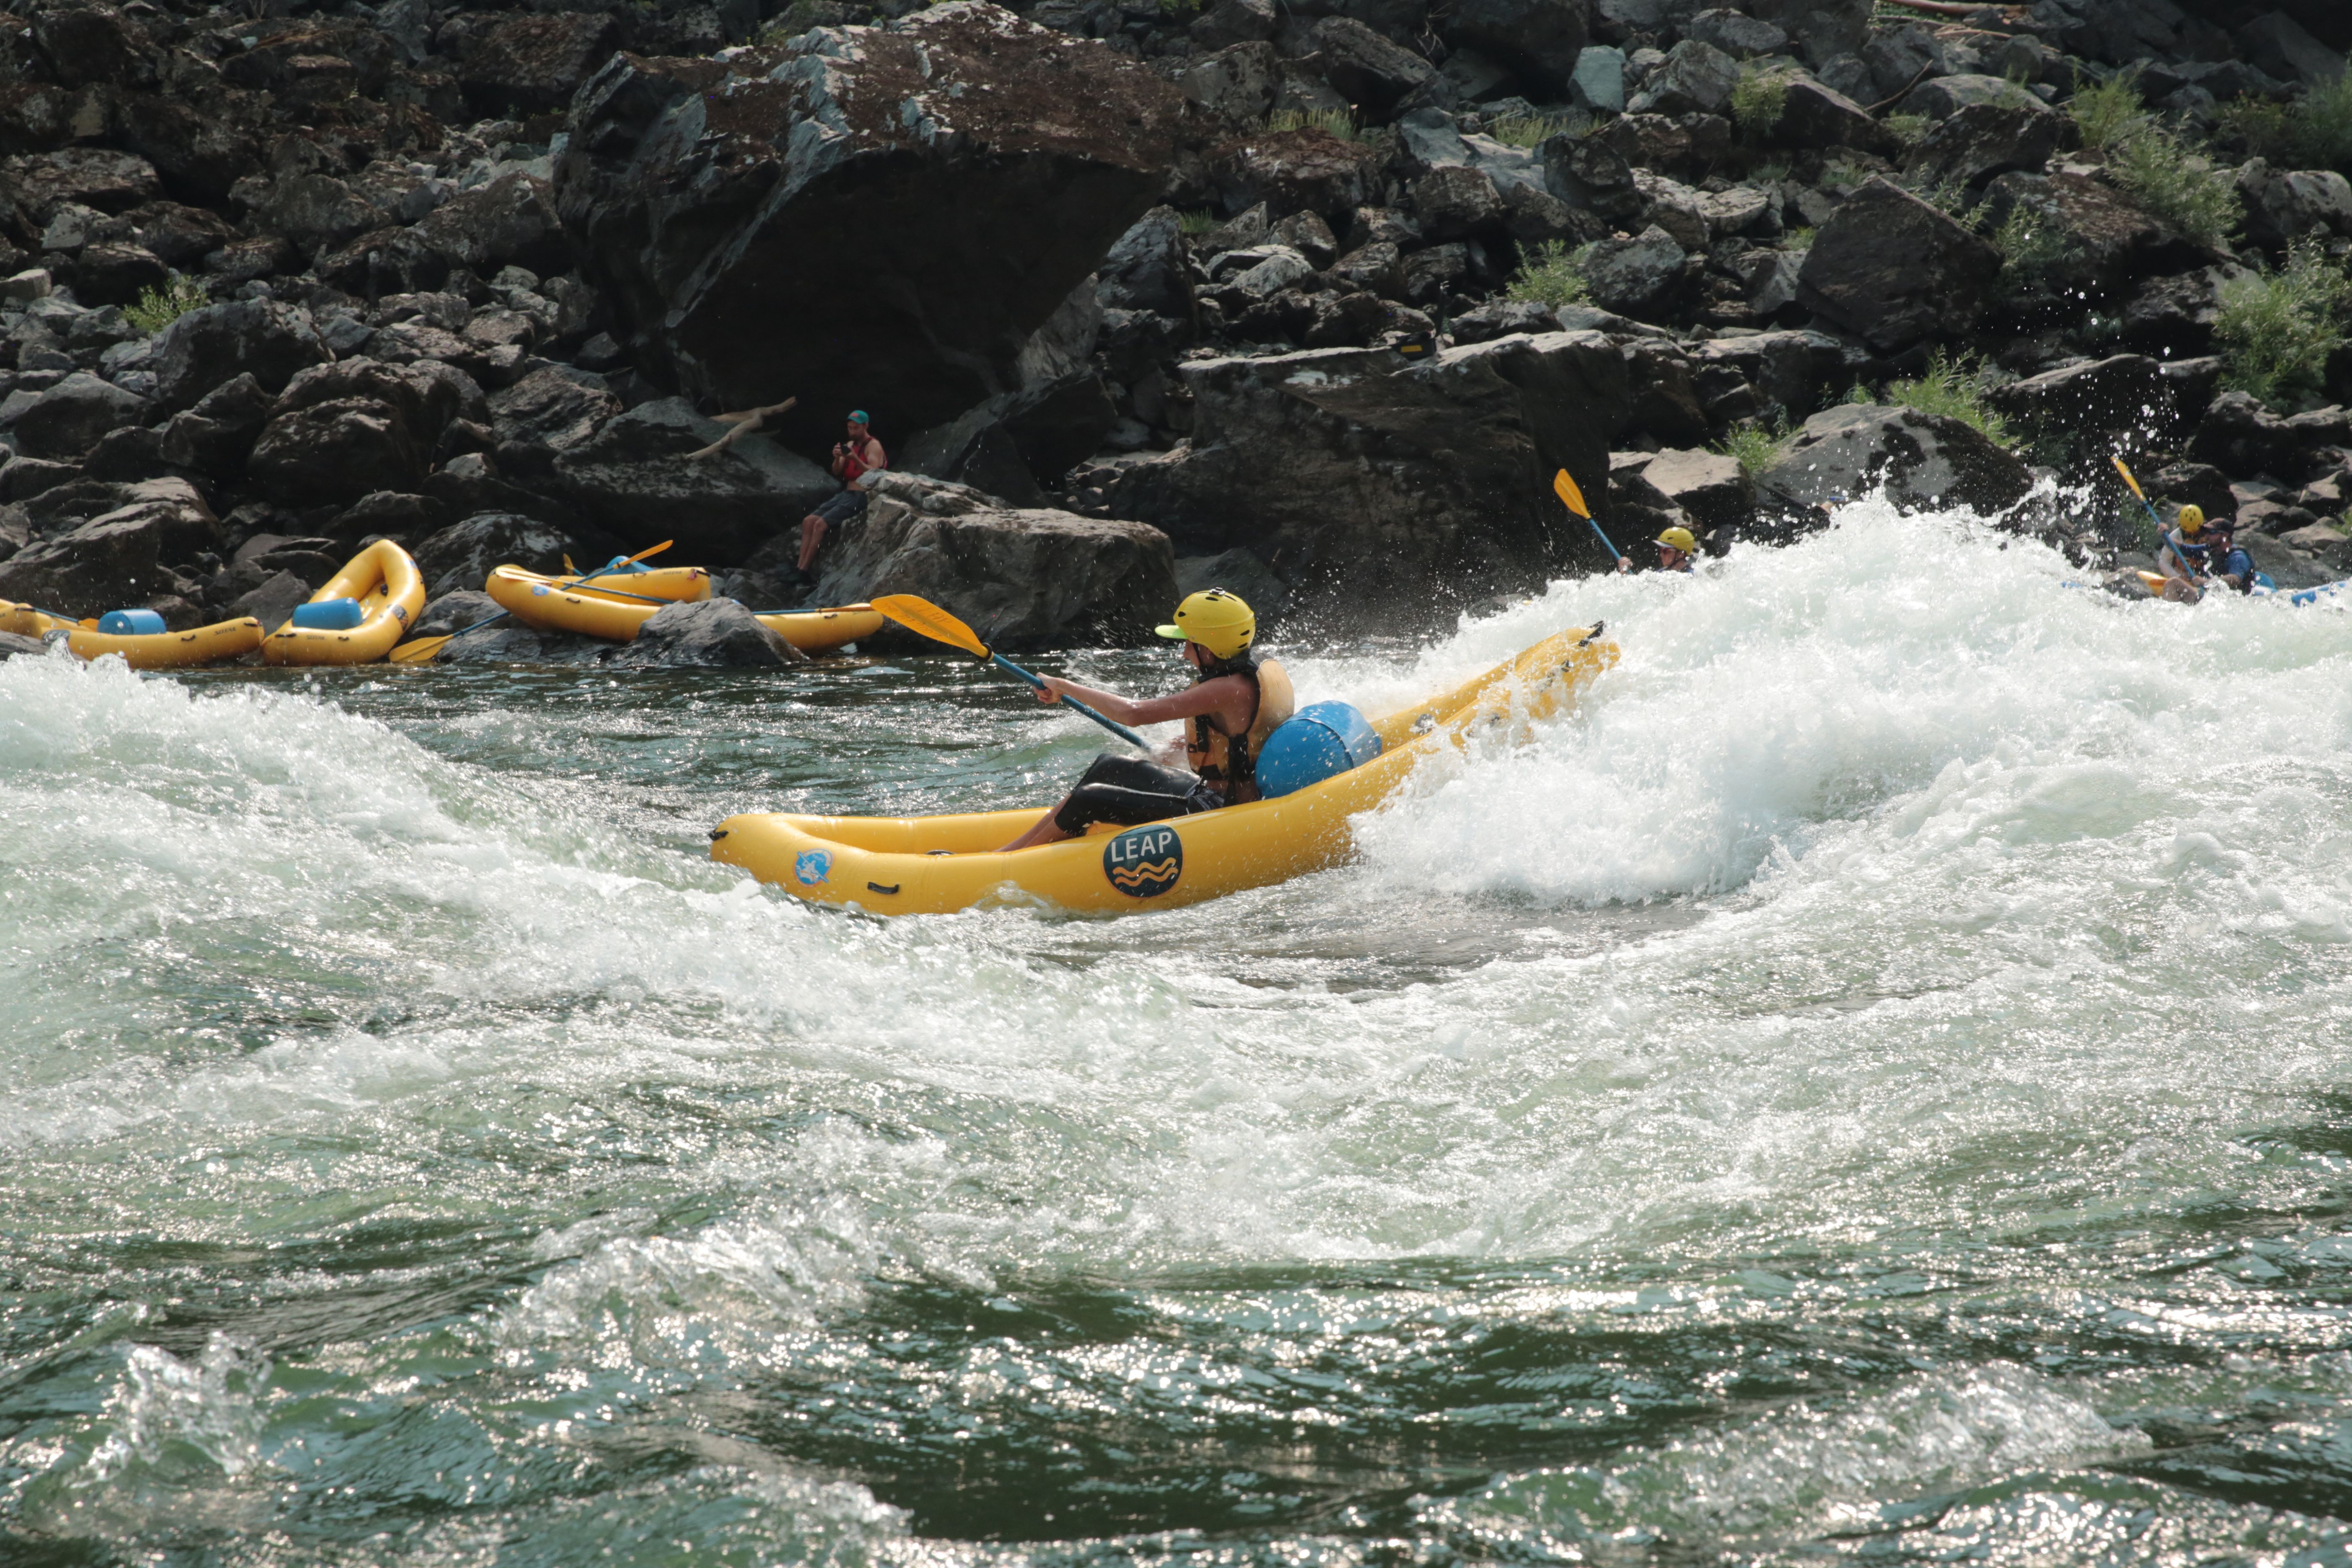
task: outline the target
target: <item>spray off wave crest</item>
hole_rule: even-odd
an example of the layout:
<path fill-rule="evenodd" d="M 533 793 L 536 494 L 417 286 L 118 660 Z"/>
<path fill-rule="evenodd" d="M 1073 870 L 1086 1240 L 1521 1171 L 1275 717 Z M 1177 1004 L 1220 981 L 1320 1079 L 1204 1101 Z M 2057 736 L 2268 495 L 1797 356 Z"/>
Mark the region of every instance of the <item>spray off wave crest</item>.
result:
<path fill-rule="evenodd" d="M 1836 527 L 1784 550 L 1743 550 L 1686 579 L 1657 574 L 1557 584 L 1541 602 L 1469 629 L 1457 641 L 1504 641 L 1561 618 L 1603 618 L 1626 654 L 1568 722 L 1549 727 L 1531 743 L 1424 770 L 1403 802 L 1362 824 L 1360 837 L 1378 875 L 1452 893 L 1502 892 L 1578 905 L 1732 892 L 1860 831 L 1895 837 L 1927 832 L 1956 778 L 2007 773 L 2020 834 L 2114 837 L 2196 816 L 2204 799 L 2261 786 L 2235 764 L 2257 754 L 2289 774 L 2296 757 L 2323 769 L 2352 733 L 2352 640 L 2342 619 L 2236 599 L 2197 607 L 2124 603 L 2084 586 L 2054 552 L 1957 520 L 1900 516 L 1882 501 L 1846 508 Z"/>

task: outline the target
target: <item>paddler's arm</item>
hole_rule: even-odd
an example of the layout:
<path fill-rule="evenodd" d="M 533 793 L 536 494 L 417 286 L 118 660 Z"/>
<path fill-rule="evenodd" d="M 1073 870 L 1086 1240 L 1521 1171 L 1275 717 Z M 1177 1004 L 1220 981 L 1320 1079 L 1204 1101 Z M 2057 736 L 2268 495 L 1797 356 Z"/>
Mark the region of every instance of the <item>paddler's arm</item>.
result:
<path fill-rule="evenodd" d="M 1117 721 L 1132 726 L 1171 721 L 1214 712 L 1227 719 L 1229 725 L 1237 721 L 1246 723 L 1251 701 L 1250 684 L 1240 676 L 1228 676 L 1190 686 L 1170 695 L 1139 701 L 1110 691 L 1094 689 L 1056 677 L 1045 677 L 1037 694 L 1041 702 L 1053 703 L 1065 693 L 1097 709 Z"/>

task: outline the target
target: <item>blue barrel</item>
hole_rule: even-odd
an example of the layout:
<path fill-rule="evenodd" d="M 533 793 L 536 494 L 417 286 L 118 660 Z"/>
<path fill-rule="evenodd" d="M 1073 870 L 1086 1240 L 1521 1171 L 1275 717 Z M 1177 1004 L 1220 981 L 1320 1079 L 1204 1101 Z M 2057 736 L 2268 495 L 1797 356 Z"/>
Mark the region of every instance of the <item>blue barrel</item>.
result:
<path fill-rule="evenodd" d="M 161 614 L 152 609 L 142 607 L 108 611 L 100 617 L 98 630 L 103 634 L 116 636 L 143 636 L 163 634 L 167 628 Z"/>
<path fill-rule="evenodd" d="M 344 597 L 302 604 L 295 608 L 291 619 L 294 627 L 303 629 L 345 631 L 358 627 L 365 617 L 357 599 Z"/>
<path fill-rule="evenodd" d="M 1262 749 L 1255 769 L 1260 792 L 1266 798 L 1277 798 L 1328 780 L 1377 758 L 1383 749 L 1380 738 L 1361 711 L 1344 702 L 1330 701 L 1308 705 L 1274 731 Z"/>

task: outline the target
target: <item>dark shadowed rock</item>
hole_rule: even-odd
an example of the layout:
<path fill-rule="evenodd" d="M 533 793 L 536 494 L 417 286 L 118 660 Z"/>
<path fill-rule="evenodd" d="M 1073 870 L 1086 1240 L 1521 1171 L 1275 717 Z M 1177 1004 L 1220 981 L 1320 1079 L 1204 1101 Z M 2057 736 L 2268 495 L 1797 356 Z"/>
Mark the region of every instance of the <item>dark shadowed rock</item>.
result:
<path fill-rule="evenodd" d="M 1382 351 L 1335 350 L 1192 362 L 1182 371 L 1195 401 L 1191 445 L 1125 466 L 1109 483 L 1108 510 L 1160 523 L 1193 556 L 1248 547 L 1293 586 L 1307 610 L 1349 621 L 1399 607 L 1436 616 L 1451 599 L 1538 584 L 1564 560 L 1605 560 L 1588 531 L 1564 530 L 1550 476 L 1567 468 L 1591 499 L 1604 494 L 1608 442 L 1628 416 L 1627 364 L 1616 346 L 1600 334 L 1555 332 L 1454 347 L 1416 364 Z"/>
<path fill-rule="evenodd" d="M 1334 225 L 1345 221 L 1376 187 L 1377 158 L 1364 144 L 1344 141 L 1317 127 L 1295 130 L 1257 133 L 1221 149 L 1213 158 L 1213 180 L 1220 197 L 1228 208 L 1248 208 L 1263 202 L 1276 215 L 1312 210 Z"/>
<path fill-rule="evenodd" d="M 1800 301 L 1885 350 L 1898 349 L 1931 335 L 1948 335 L 1972 323 L 2001 267 L 2000 251 L 1932 205 L 1875 175 L 1849 196 L 1817 236 L 1800 276 Z"/>
<path fill-rule="evenodd" d="M 1350 16 L 1327 16 L 1314 24 L 1308 33 L 1313 51 L 1321 57 L 1321 74 L 1341 96 L 1374 119 L 1384 119 L 1401 99 L 1436 73 L 1426 58 L 1395 43 Z M 1515 0 L 1466 0 L 1469 5 L 1509 5 Z M 1542 0 L 1546 9 L 1567 10 L 1561 0 Z"/>
<path fill-rule="evenodd" d="M 1702 531 L 1735 526 L 1747 517 L 1754 505 L 1755 485 L 1737 460 L 1719 453 L 1693 449 L 1666 449 L 1652 456 L 1643 468 L 1643 477 Z"/>
<path fill-rule="evenodd" d="M 600 385 L 593 385 L 562 368 L 536 371 L 488 398 L 488 413 L 500 441 L 529 441 L 560 452 L 591 437 L 604 421 L 622 412 L 621 401 Z"/>
<path fill-rule="evenodd" d="M 2134 432 L 2160 441 L 2170 434 L 2176 419 L 2174 391 L 2158 363 L 2145 356 L 2126 354 L 2056 369 L 1999 387 L 1989 399 L 2001 414 L 2033 426 L 2089 436 Z"/>
<path fill-rule="evenodd" d="M 1057 510 L 1003 509 L 970 489 L 900 473 L 886 478 L 861 521 L 826 567 L 814 602 L 847 604 L 883 594 L 911 593 L 939 603 L 968 624 L 992 647 L 1139 646 L 1146 643 L 1175 598 L 1172 550 L 1164 532 L 1142 523 L 1079 517 Z"/>
<path fill-rule="evenodd" d="M 51 459 L 77 459 L 90 450 L 106 433 L 119 426 L 138 422 L 147 407 L 146 400 L 86 372 L 76 372 L 46 391 L 6 423 L 17 451 L 28 457 Z"/>
<path fill-rule="evenodd" d="M 83 471 L 79 464 L 18 456 L 0 466 L 0 504 L 22 502 L 83 478 Z"/>
<path fill-rule="evenodd" d="M 277 416 L 264 430 L 247 458 L 247 475 L 271 499 L 297 506 L 346 500 L 373 490 L 414 491 L 426 477 L 428 453 L 398 407 L 372 396 L 351 396 L 327 400 Z"/>
<path fill-rule="evenodd" d="M 2352 236 L 2352 182 L 2333 170 L 2276 171 L 2261 158 L 2251 159 L 2237 171 L 2237 189 L 2244 204 L 2246 237 L 2258 245 L 2275 247 L 2309 234 Z"/>
<path fill-rule="evenodd" d="M 242 472 L 246 458 L 273 411 L 274 398 L 248 371 L 215 387 L 190 407 L 174 416 L 162 429 L 163 456 L 171 465 L 226 479 Z"/>
<path fill-rule="evenodd" d="M 1160 205 L 1145 215 L 1112 247 L 1097 270 L 1097 297 L 1106 309 L 1145 310 L 1177 318 L 1189 318 L 1192 306 L 1192 289 L 1186 265 L 1180 215 L 1172 208 Z"/>
<path fill-rule="evenodd" d="M 1262 627 L 1278 621 L 1287 607 L 1290 589 L 1253 551 L 1236 547 L 1215 555 L 1179 557 L 1175 562 L 1175 592 L 1183 596 L 1212 588 L 1223 588 L 1241 597 L 1251 607 Z"/>
<path fill-rule="evenodd" d="M 2190 458 L 2239 477 L 2265 473 L 2301 481 L 2334 465 L 2320 453 L 2323 447 L 2352 446 L 2352 420 L 2340 406 L 2282 417 L 2243 392 L 2231 391 L 2216 397 L 2200 423 L 2189 448 Z"/>
<path fill-rule="evenodd" d="M 1873 9 L 1872 0 L 1755 0 L 1745 8 L 1755 17 L 1778 25 L 1795 42 L 1806 60 L 1819 69 L 1835 58 L 1858 52 L 1868 34 Z"/>
<path fill-rule="evenodd" d="M 1452 320 L 1451 331 L 1457 346 L 1486 342 L 1513 334 L 1548 332 L 1559 328 L 1553 311 L 1531 301 L 1501 300 L 1481 305 Z"/>
<path fill-rule="evenodd" d="M 78 617 L 135 605 L 171 590 L 176 580 L 167 566 L 218 542 L 218 523 L 184 484 L 175 498 L 142 500 L 96 517 L 68 531 L 31 544 L 0 565 L 0 598 L 35 603 Z"/>
<path fill-rule="evenodd" d="M 2033 100 L 2029 104 L 1970 104 L 1935 124 L 1910 162 L 1909 174 L 1927 185 L 1945 184 L 1974 185 L 2004 172 L 2039 170 L 2058 150 L 2076 140 L 2071 119 Z"/>
<path fill-rule="evenodd" d="M 562 272 L 572 264 L 572 255 L 546 183 L 524 174 L 509 174 L 451 198 L 414 227 L 417 237 L 449 266 L 468 268 L 481 277 L 493 276 L 500 267 L 514 264 L 540 273 Z"/>
<path fill-rule="evenodd" d="M 634 641 L 610 654 L 604 662 L 622 666 L 728 668 L 774 668 L 809 662 L 808 657 L 758 621 L 748 608 L 731 599 L 717 598 L 705 601 L 667 605 L 646 620 Z"/>
<path fill-rule="evenodd" d="M 1552 99 L 1564 96 L 1590 33 L 1590 7 L 1585 0 L 1456 0 L 1448 26 L 1449 37 L 1495 58 Z"/>
<path fill-rule="evenodd" d="M 554 454 L 551 485 L 585 520 L 634 549 L 675 537 L 681 559 L 724 565 L 739 562 L 771 533 L 790 526 L 841 488 L 825 471 L 759 434 L 741 437 L 722 453 L 698 461 L 688 455 L 715 442 L 730 428 L 696 414 L 682 398 L 648 402 L 606 421 L 593 436 Z"/>
<path fill-rule="evenodd" d="M 1184 103 L 1180 93 L 1142 66 L 976 0 L 955 0 L 910 16 L 895 30 L 821 27 L 785 45 L 748 48 L 727 60 L 614 58 L 580 92 L 557 182 L 558 207 L 627 329 L 640 364 L 668 364 L 686 389 L 734 409 L 800 397 L 784 434 L 812 444 L 829 441 L 842 408 L 866 406 L 889 428 L 926 428 L 1022 382 L 1016 363 L 1026 342 L 1159 195 Z"/>
<path fill-rule="evenodd" d="M 1581 268 L 1595 302 L 1604 309 L 1641 319 L 1652 319 L 1670 311 L 1686 294 L 1688 283 L 1684 247 L 1664 229 L 1652 224 L 1633 239 L 1598 241 L 1586 255 Z"/>
<path fill-rule="evenodd" d="M 81 302 L 92 305 L 129 305 L 136 302 L 144 291 L 162 289 L 170 281 L 170 272 L 161 258 L 142 246 L 124 244 L 96 244 L 86 247 L 77 257 L 73 276 L 76 296 Z"/>
<path fill-rule="evenodd" d="M 297 371 L 330 361 L 331 353 L 307 311 L 269 299 L 234 301 L 187 312 L 170 325 L 162 335 L 154 363 L 160 405 L 172 411 L 188 407 L 215 388 L 242 374 L 252 374 L 263 389 L 273 394 L 282 390 Z"/>
<path fill-rule="evenodd" d="M 412 637 L 452 636 L 505 613 L 489 595 L 478 589 L 457 589 L 431 595 L 412 629 Z"/>
<path fill-rule="evenodd" d="M 1989 184 L 1981 211 L 1989 232 L 2008 222 L 2021 206 L 2044 237 L 2048 253 L 2028 277 L 2013 280 L 2022 294 L 2033 302 L 2103 298 L 2126 286 L 2134 276 L 2149 270 L 2178 271 L 2197 265 L 2200 258 L 2178 237 L 2105 185 L 2084 175 L 2063 173 L 2051 176 L 2020 172 L 2000 174 Z"/>
<path fill-rule="evenodd" d="M 544 574 L 561 573 L 565 556 L 584 552 L 581 542 L 571 535 L 530 518 L 515 514 L 491 512 L 470 517 L 417 543 L 411 552 L 431 597 L 480 591 L 493 567 L 509 563 Z M 583 568 L 603 563 L 577 561 Z"/>
<path fill-rule="evenodd" d="M 458 79 L 471 110 L 485 116 L 560 110 L 568 105 L 580 84 L 614 52 L 619 42 L 619 30 L 611 16 L 598 10 L 555 14 L 513 16 L 468 37 L 460 51 Z"/>
<path fill-rule="evenodd" d="M 224 613 L 229 618 L 250 616 L 260 621 L 266 631 L 273 631 L 288 623 L 295 608 L 310 600 L 317 586 L 301 574 L 286 569 L 271 572 L 259 584 L 230 600 Z"/>
<path fill-rule="evenodd" d="M 2033 479 L 2022 462 L 1961 421 L 1902 406 L 1840 404 L 1808 419 L 1781 462 L 1759 477 L 1759 489 L 1793 510 L 1811 510 L 1841 497 L 1855 500 L 1883 487 L 1888 499 L 1906 510 L 1967 507 L 1989 514 L 2012 507 L 2031 490 Z"/>
<path fill-rule="evenodd" d="M 1890 139 L 1884 127 L 1853 100 L 1816 79 L 1801 74 L 1787 78 L 1781 114 L 1772 128 L 1772 140 L 1786 145 L 1821 149 L 1844 147 L 1874 153 L 1886 151 Z"/>

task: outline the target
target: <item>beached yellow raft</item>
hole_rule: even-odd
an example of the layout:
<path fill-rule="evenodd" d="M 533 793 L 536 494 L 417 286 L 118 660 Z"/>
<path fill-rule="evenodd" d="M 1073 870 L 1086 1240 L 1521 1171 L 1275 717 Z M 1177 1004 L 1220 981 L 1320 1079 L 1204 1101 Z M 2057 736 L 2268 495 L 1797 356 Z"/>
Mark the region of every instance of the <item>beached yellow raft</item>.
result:
<path fill-rule="evenodd" d="M 940 913 L 992 905 L 1023 904 L 1110 912 L 1186 904 L 1279 881 L 1334 863 L 1349 849 L 1349 818 L 1383 802 L 1423 759 L 1492 725 L 1517 723 L 1558 713 L 1619 656 L 1615 645 L 1598 640 L 1598 626 L 1563 631 L 1449 693 L 1374 721 L 1384 749 L 1376 760 L 1286 796 L 1124 830 L 1100 826 L 1085 837 L 1006 854 L 995 851 L 1041 818 L 1041 808 L 921 818 L 835 818 L 778 814 L 745 814 L 729 818 L 712 832 L 712 856 L 810 900 L 856 906 L 885 913 Z"/>
<path fill-rule="evenodd" d="M 310 598 L 314 605 L 348 598 L 357 603 L 358 624 L 342 628 L 300 626 L 291 620 L 268 636 L 261 644 L 265 661 L 276 665 L 354 665 L 381 661 L 407 634 L 425 605 L 425 590 L 418 569 L 404 549 L 386 539 L 367 546 Z"/>
<path fill-rule="evenodd" d="M 96 620 L 76 621 L 41 612 L 32 606 L 0 601 L 0 631 L 40 639 L 52 630 L 66 630 L 68 650 L 87 660 L 110 654 L 121 655 L 133 668 L 152 669 L 191 668 L 239 657 L 260 647 L 264 630 L 257 619 L 247 616 L 180 632 L 118 635 L 98 631 Z"/>
<path fill-rule="evenodd" d="M 496 603 L 525 624 L 540 629 L 577 633 L 618 642 L 635 641 L 645 622 L 664 606 L 597 590 L 599 586 L 635 582 L 635 574 L 609 576 L 577 584 L 505 564 L 491 571 L 485 588 Z M 830 650 L 879 631 L 886 618 L 865 605 L 795 613 L 758 614 L 755 618 L 804 653 Z M 704 573 L 703 591 L 695 599 L 709 598 L 708 574 Z M 633 594 L 644 592 L 633 586 L 624 591 Z"/>

